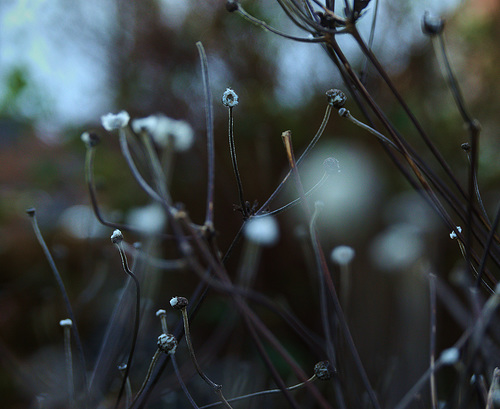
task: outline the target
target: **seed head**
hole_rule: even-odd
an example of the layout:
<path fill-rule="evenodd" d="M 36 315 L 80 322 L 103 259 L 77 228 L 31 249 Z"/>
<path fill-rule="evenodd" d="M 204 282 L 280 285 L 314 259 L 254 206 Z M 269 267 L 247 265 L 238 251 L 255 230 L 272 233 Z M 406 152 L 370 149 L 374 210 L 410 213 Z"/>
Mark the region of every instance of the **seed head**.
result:
<path fill-rule="evenodd" d="M 238 103 L 238 96 L 231 88 L 227 88 L 223 94 L 222 98 L 222 102 L 225 107 L 231 108 L 235 107 Z"/>
<path fill-rule="evenodd" d="M 445 22 L 443 18 L 435 16 L 431 16 L 427 10 L 424 14 L 422 21 L 422 29 L 423 33 L 431 36 L 440 34 L 444 28 Z"/>
<path fill-rule="evenodd" d="M 345 93 L 340 90 L 336 89 L 331 89 L 326 92 L 326 93 L 328 104 L 332 106 L 336 109 L 340 109 L 341 108 L 345 105 L 347 98 L 345 94 Z"/>
<path fill-rule="evenodd" d="M 111 236 L 111 240 L 113 244 L 118 244 L 122 242 L 123 240 L 123 235 L 121 231 L 117 229 L 116 229 Z"/>
<path fill-rule="evenodd" d="M 175 309 L 179 309 L 179 310 L 184 308 L 187 307 L 188 303 L 188 302 L 187 298 L 183 297 L 181 297 L 175 296 L 177 297 L 172 297 L 170 301 L 170 305 Z"/>
<path fill-rule="evenodd" d="M 156 316 L 159 317 L 165 315 L 166 315 L 166 310 L 162 309 L 160 309 L 156 312 Z"/>
<path fill-rule="evenodd" d="M 128 125 L 130 118 L 129 114 L 125 111 L 122 111 L 116 114 L 111 113 L 101 116 L 101 122 L 103 127 L 108 131 L 110 131 L 123 128 Z"/>
<path fill-rule="evenodd" d="M 237 0 L 228 0 L 226 3 L 226 10 L 229 12 L 233 12 L 238 10 L 239 6 L 239 5 Z"/>
<path fill-rule="evenodd" d="M 327 157 L 323 162 L 323 167 L 325 171 L 328 175 L 332 175 L 336 173 L 341 173 L 339 161 L 336 159 L 332 157 Z"/>
<path fill-rule="evenodd" d="M 317 378 L 321 380 L 327 380 L 331 379 L 334 375 L 335 374 L 335 370 L 332 366 L 329 361 L 321 361 L 316 364 L 314 368 L 314 372 Z"/>
<path fill-rule="evenodd" d="M 100 139 L 98 135 L 94 133 L 93 133 L 86 132 L 82 133 L 81 138 L 82 142 L 84 142 L 87 147 L 91 148 L 97 146 L 100 141 Z"/>
<path fill-rule="evenodd" d="M 470 143 L 466 143 L 468 142 L 461 144 L 461 148 L 466 152 L 469 152 L 471 149 Z"/>
<path fill-rule="evenodd" d="M 64 319 L 59 322 L 59 325 L 62 327 L 67 327 L 71 328 L 72 326 L 72 320 L 70 319 Z"/>
<path fill-rule="evenodd" d="M 176 338 L 171 334 L 162 334 L 158 337 L 158 341 L 157 344 L 159 349 L 163 352 L 172 355 L 175 353 L 178 344 Z"/>

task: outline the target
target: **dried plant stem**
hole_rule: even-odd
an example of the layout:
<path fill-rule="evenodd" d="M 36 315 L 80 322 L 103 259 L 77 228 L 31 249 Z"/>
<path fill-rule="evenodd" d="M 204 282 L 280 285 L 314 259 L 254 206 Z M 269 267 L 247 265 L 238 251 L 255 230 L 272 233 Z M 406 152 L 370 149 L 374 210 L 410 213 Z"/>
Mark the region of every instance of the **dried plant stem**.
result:
<path fill-rule="evenodd" d="M 343 110 L 339 110 L 339 115 L 347 119 L 356 125 L 376 136 L 380 141 L 396 150 L 401 153 L 401 150 L 396 144 L 376 130 L 360 121 L 351 115 L 350 111 L 344 108 Z"/>
<path fill-rule="evenodd" d="M 438 407 L 436 384 L 435 375 L 435 363 L 436 341 L 436 313 L 437 315 L 436 307 L 436 277 L 432 272 L 429 276 L 429 287 L 430 309 L 430 367 L 431 373 L 430 377 L 431 397 L 432 408 L 437 409 Z"/>
<path fill-rule="evenodd" d="M 115 244 L 119 252 L 122 263 L 123 268 L 125 272 L 133 281 L 135 286 L 136 294 L 136 298 L 134 320 L 134 326 L 133 330 L 131 347 L 127 361 L 123 379 L 117 399 L 115 405 L 115 409 L 117 408 L 119 404 L 123 394 L 133 358 L 134 353 L 136 345 L 140 322 L 140 304 L 141 300 L 140 291 L 140 285 L 138 280 L 134 273 L 130 270 L 127 259 L 125 253 L 123 249 L 122 242 L 117 242 Z"/>
<path fill-rule="evenodd" d="M 149 367 L 144 380 L 140 388 L 136 394 L 136 398 L 134 399 L 134 403 L 135 401 L 142 393 L 145 387 L 149 381 L 153 372 L 154 369 L 159 359 L 162 354 L 162 352 L 158 347 L 153 356 Z M 127 407 L 129 406 L 128 404 Z"/>
<path fill-rule="evenodd" d="M 214 204 L 215 171 L 214 131 L 213 128 L 213 112 L 212 97 L 210 89 L 210 83 L 209 78 L 207 57 L 202 43 L 197 41 L 196 45 L 198 49 L 201 65 L 202 74 L 205 97 L 205 114 L 206 120 L 207 142 L 208 168 L 207 195 L 205 226 L 210 232 L 213 231 L 214 226 L 213 222 Z"/>
<path fill-rule="evenodd" d="M 324 116 L 319 128 L 315 135 L 297 161 L 296 162 L 298 166 L 301 163 L 311 150 L 316 144 L 322 135 L 325 129 L 331 115 L 332 107 L 329 103 L 327 105 Z M 283 188 L 286 182 L 291 175 L 292 171 L 290 170 L 280 183 L 276 189 L 256 213 L 258 215 L 263 214 L 267 208 L 277 195 Z"/>
<path fill-rule="evenodd" d="M 237 12 L 244 18 L 250 22 L 266 30 L 285 38 L 300 42 L 317 43 L 325 41 L 325 37 L 306 38 L 289 35 L 278 30 L 270 26 L 265 22 L 254 17 L 248 13 L 242 8 L 240 4 L 238 4 Z"/>
<path fill-rule="evenodd" d="M 74 384 L 73 367 L 71 345 L 71 325 L 63 325 L 64 329 L 64 342 L 65 358 L 67 371 L 68 393 L 69 403 L 69 407 L 75 407 L 75 397 Z"/>
<path fill-rule="evenodd" d="M 325 257 L 319 242 L 319 238 L 314 228 L 314 235 L 310 238 L 316 242 L 318 270 L 327 284 L 336 314 L 347 343 L 355 361 L 356 366 L 373 406 L 377 409 L 381 409 L 379 402 L 370 382 L 361 360 L 359 354 L 355 345 L 339 300 L 327 266 Z M 304 210 L 309 220 L 311 219 L 311 214 L 306 200 L 304 196 L 304 191 L 297 168 L 291 140 L 291 132 L 287 131 L 282 133 L 282 138 L 284 143 L 287 156 L 291 169 L 295 177 L 296 184 L 302 199 Z"/>
<path fill-rule="evenodd" d="M 233 107 L 228 107 L 229 119 L 228 131 L 229 135 L 229 139 L 230 155 L 235 176 L 237 184 L 238 194 L 240 202 L 240 205 L 244 220 L 248 218 L 248 211 L 247 206 L 245 202 L 243 192 L 243 188 L 239 171 L 238 166 L 235 146 L 234 135 L 234 128 Z"/>
<path fill-rule="evenodd" d="M 498 393 L 498 390 L 500 386 L 500 370 L 497 366 L 494 370 L 493 375 L 488 393 L 487 397 L 487 401 L 486 408 L 484 409 L 494 409 L 495 405 L 494 398 L 494 393 Z"/>
<path fill-rule="evenodd" d="M 211 387 L 222 403 L 227 409 L 232 409 L 231 405 L 227 401 L 224 396 L 222 392 L 222 385 L 217 384 L 210 380 L 202 370 L 196 358 L 190 334 L 189 320 L 186 307 L 181 309 L 184 326 L 185 337 L 191 359 L 196 370 L 201 378 Z"/>
<path fill-rule="evenodd" d="M 266 390 L 252 393 L 232 398 L 226 400 L 229 402 L 233 402 L 254 397 L 272 394 L 280 393 L 283 391 L 280 389 L 269 389 L 271 390 Z M 286 388 L 289 391 L 297 390 L 305 386 L 307 383 L 315 381 L 317 375 L 313 375 L 307 380 Z M 217 402 L 202 406 L 198 409 L 206 409 L 221 405 L 221 402 Z"/>
<path fill-rule="evenodd" d="M 293 207 L 301 202 L 302 199 L 299 197 L 279 208 L 272 211 L 254 216 L 252 217 L 264 217 L 278 214 Z M 305 193 L 305 198 L 310 196 L 321 187 L 323 186 L 328 179 L 329 174 L 325 172 L 317 183 Z"/>
<path fill-rule="evenodd" d="M 86 397 L 85 402 L 88 398 L 88 383 L 86 371 L 86 362 L 80 336 L 71 304 L 63 281 L 52 256 L 38 226 L 36 215 L 36 211 L 33 207 L 26 211 L 30 218 L 35 235 L 43 251 L 52 271 L 60 292 L 63 298 L 67 313 L 72 322 L 72 327 L 81 367 L 81 371 L 83 380 L 83 390 Z"/>
<path fill-rule="evenodd" d="M 125 392 L 125 405 L 128 409 L 129 408 L 132 402 L 132 391 L 130 381 L 130 377 L 127 377 L 126 381 Z M 119 366 L 119 369 L 122 374 L 122 376 L 125 374 L 126 366 L 125 364 Z"/>

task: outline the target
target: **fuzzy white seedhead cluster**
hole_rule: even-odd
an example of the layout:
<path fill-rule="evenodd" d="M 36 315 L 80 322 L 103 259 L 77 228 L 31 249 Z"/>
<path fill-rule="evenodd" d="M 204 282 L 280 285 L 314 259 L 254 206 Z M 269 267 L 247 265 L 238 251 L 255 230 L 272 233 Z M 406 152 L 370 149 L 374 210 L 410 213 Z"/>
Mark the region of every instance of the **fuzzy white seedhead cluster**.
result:
<path fill-rule="evenodd" d="M 161 147 L 166 147 L 169 143 L 173 143 L 173 146 L 176 151 L 186 151 L 192 147 L 194 140 L 194 132 L 189 123 L 183 120 L 179 120 L 173 119 L 161 114 L 157 114 L 142 118 L 136 119 L 132 121 L 132 129 L 137 133 L 145 131 L 149 133 L 156 143 Z"/>
<path fill-rule="evenodd" d="M 265 246 L 269 246 L 273 245 L 277 243 L 279 239 L 279 231 L 278 224 L 275 218 L 270 216 L 264 217 L 254 218 L 250 219 L 246 224 L 244 228 L 244 235 L 248 240 L 260 245 Z"/>
<path fill-rule="evenodd" d="M 111 113 L 101 116 L 101 122 L 103 127 L 108 131 L 110 131 L 123 128 L 127 126 L 130 120 L 129 114 L 125 111 L 122 111 L 116 114 Z"/>
<path fill-rule="evenodd" d="M 350 263 L 353 259 L 355 255 L 355 251 L 352 247 L 345 245 L 341 245 L 336 247 L 332 250 L 331 257 L 332 261 L 340 265 L 346 265 Z"/>
<path fill-rule="evenodd" d="M 159 349 L 163 352 L 171 355 L 175 354 L 178 343 L 174 335 L 170 334 L 162 334 L 158 337 L 158 341 L 157 344 Z"/>
<path fill-rule="evenodd" d="M 222 101 L 223 105 L 229 108 L 232 108 L 238 105 L 238 95 L 231 88 L 227 88 L 223 94 L 222 99 Z"/>
<path fill-rule="evenodd" d="M 456 239 L 457 237 L 457 233 L 456 235 L 455 231 L 452 231 L 449 235 L 451 240 L 452 239 Z M 460 226 L 456 226 L 457 231 L 460 233 L 462 232 L 462 228 Z"/>

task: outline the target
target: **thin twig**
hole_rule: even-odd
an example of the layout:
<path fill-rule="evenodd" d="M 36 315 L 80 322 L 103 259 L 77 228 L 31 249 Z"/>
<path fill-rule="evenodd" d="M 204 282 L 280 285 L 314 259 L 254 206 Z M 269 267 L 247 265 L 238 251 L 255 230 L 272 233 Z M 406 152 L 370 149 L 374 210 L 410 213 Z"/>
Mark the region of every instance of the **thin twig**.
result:
<path fill-rule="evenodd" d="M 206 122 L 207 144 L 208 166 L 207 193 L 205 227 L 210 231 L 212 231 L 214 227 L 213 215 L 214 211 L 214 199 L 215 177 L 215 162 L 213 118 L 213 112 L 212 97 L 210 89 L 210 82 L 209 78 L 207 57 L 202 43 L 197 41 L 196 45 L 198 49 L 200 59 L 205 99 L 205 112 Z"/>

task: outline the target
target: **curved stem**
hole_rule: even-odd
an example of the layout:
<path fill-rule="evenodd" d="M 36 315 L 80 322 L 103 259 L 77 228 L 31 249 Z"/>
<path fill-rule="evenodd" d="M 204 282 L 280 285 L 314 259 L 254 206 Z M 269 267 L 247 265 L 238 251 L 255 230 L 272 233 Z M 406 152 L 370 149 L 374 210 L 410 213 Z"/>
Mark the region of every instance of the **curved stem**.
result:
<path fill-rule="evenodd" d="M 134 324 L 131 347 L 125 369 L 123 379 L 121 386 L 115 405 L 115 409 L 118 407 L 126 385 L 126 381 L 128 377 L 136 345 L 140 322 L 140 285 L 138 280 L 134 273 L 130 270 L 126 256 L 121 242 L 115 243 L 121 258 L 123 268 L 126 274 L 130 276 L 133 281 L 135 285 L 136 293 L 136 298 L 135 311 Z"/>

